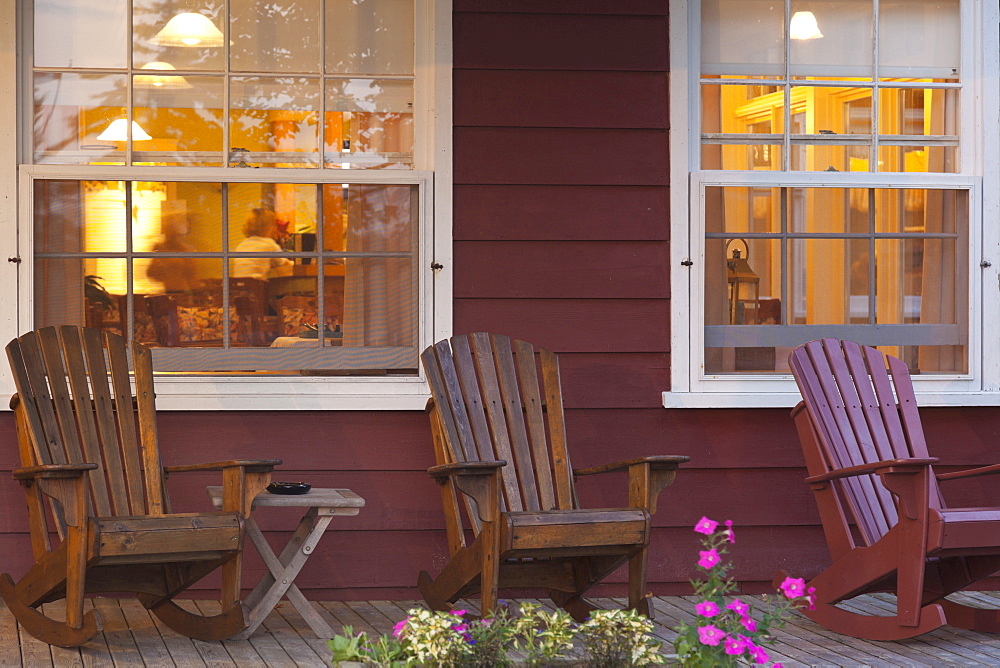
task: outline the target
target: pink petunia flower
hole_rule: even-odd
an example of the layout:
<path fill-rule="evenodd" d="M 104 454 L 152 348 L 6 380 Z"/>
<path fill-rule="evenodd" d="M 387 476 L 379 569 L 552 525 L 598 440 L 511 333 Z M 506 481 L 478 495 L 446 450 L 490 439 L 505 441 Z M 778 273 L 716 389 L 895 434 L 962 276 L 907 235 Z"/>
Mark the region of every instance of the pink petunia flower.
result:
<path fill-rule="evenodd" d="M 765 650 L 761 647 L 753 644 L 749 649 L 750 654 L 755 663 L 760 664 L 768 663 L 769 657 Z"/>
<path fill-rule="evenodd" d="M 694 531 L 707 535 L 711 535 L 715 530 L 718 525 L 718 522 L 709 519 L 703 516 L 696 524 L 694 528 Z"/>
<path fill-rule="evenodd" d="M 713 625 L 702 627 L 698 627 L 699 640 L 702 644 L 712 646 L 717 646 L 726 638 L 726 634 L 720 629 Z"/>
<path fill-rule="evenodd" d="M 780 662 L 777 662 L 773 663 L 771 668 L 783 668 L 782 664 Z"/>
<path fill-rule="evenodd" d="M 735 533 L 733 527 L 733 522 L 730 520 L 726 520 L 725 524 L 727 529 L 728 540 L 730 544 L 735 544 Z"/>
<path fill-rule="evenodd" d="M 726 607 L 731 610 L 744 617 L 749 612 L 750 606 L 737 598 L 727 605 Z"/>
<path fill-rule="evenodd" d="M 815 602 L 816 603 L 816 587 L 810 587 L 807 592 L 809 600 L 809 610 L 816 610 Z"/>
<path fill-rule="evenodd" d="M 703 601 L 695 606 L 696 611 L 699 615 L 710 618 L 716 616 L 719 612 L 719 608 L 717 604 L 711 601 Z"/>
<path fill-rule="evenodd" d="M 749 632 L 753 633 L 757 632 L 757 626 L 756 621 L 752 618 L 745 616 L 741 618 L 741 623 L 745 629 Z"/>
<path fill-rule="evenodd" d="M 786 577 L 780 587 L 787 599 L 792 599 L 801 597 L 805 595 L 805 582 L 803 578 L 796 578 Z"/>
<path fill-rule="evenodd" d="M 730 636 L 724 639 L 724 643 L 725 653 L 728 655 L 739 655 L 743 654 L 746 648 L 746 642 L 739 637 L 734 637 Z"/>
<path fill-rule="evenodd" d="M 714 548 L 707 551 L 699 551 L 700 558 L 698 562 L 699 566 L 707 570 L 712 568 L 719 563 L 721 559 L 716 549 Z"/>
<path fill-rule="evenodd" d="M 393 637 L 399 638 L 404 630 L 409 618 L 408 616 L 407 618 L 397 623 L 393 628 Z"/>
<path fill-rule="evenodd" d="M 468 611 L 464 609 L 461 610 L 453 610 L 449 613 L 460 617 L 461 617 L 465 615 Z"/>

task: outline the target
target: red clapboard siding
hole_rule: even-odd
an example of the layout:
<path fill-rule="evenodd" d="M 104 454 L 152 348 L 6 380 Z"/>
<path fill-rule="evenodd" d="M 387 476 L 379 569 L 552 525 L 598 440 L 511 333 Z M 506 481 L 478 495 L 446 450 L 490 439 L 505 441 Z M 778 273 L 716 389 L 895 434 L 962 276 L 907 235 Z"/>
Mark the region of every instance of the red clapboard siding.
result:
<path fill-rule="evenodd" d="M 640 128 L 663 129 L 667 127 L 667 78 L 664 72 L 607 72 L 456 70 L 454 74 L 454 122 L 458 126 L 621 128 Z"/>
<path fill-rule="evenodd" d="M 619 16 L 540 14 L 455 13 L 454 18 L 454 67 L 488 69 L 665 71 L 668 63 L 667 20 L 665 16 Z"/>
<path fill-rule="evenodd" d="M 664 353 L 602 353 L 562 353 L 560 357 L 560 367 L 563 384 L 564 403 L 567 409 L 590 408 L 661 408 L 661 392 L 668 382 L 669 368 L 669 357 Z"/>
<path fill-rule="evenodd" d="M 611 2 L 604 0 L 548 0 L 541 2 L 534 0 L 504 0 L 500 3 L 496 0 L 456 0 L 453 4 L 454 12 L 491 12 L 546 13 L 640 15 L 664 15 L 666 11 L 666 3 L 662 0 L 618 0 Z"/>
<path fill-rule="evenodd" d="M 454 189 L 454 240 L 564 240 L 569 237 L 576 240 L 666 240 L 668 227 L 666 223 L 669 206 L 669 192 L 666 188 L 653 186 L 547 186 L 525 185 L 457 185 Z"/>
<path fill-rule="evenodd" d="M 563 241 L 485 242 L 458 242 L 454 244 L 456 276 L 462 277 L 455 284 L 455 297 L 504 298 L 629 298 L 662 299 L 670 297 L 666 269 L 669 259 L 669 247 L 663 242 Z"/>
<path fill-rule="evenodd" d="M 454 332 L 488 331 L 507 334 L 559 352 L 663 352 L 669 341 L 668 321 L 669 300 L 581 299 L 569 300 L 543 299 L 455 299 Z"/>
<path fill-rule="evenodd" d="M 455 167 L 454 178 L 455 184 L 494 184 L 621 185 L 667 185 L 668 173 L 666 132 L 656 130 L 467 128 L 454 128 Z"/>

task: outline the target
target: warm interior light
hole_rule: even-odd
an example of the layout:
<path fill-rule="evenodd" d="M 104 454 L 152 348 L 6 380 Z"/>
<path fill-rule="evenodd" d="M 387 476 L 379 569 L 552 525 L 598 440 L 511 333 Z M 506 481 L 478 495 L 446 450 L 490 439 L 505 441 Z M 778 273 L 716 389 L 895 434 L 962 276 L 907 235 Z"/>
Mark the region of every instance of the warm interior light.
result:
<path fill-rule="evenodd" d="M 128 138 L 128 121 L 124 118 L 113 121 L 97 139 L 103 141 L 116 141 L 125 142 Z M 153 139 L 147 132 L 146 132 L 133 120 L 131 126 L 132 137 L 133 141 L 141 141 Z"/>
<path fill-rule="evenodd" d="M 800 40 L 807 40 L 820 38 L 824 37 L 819 28 L 816 17 L 812 12 L 806 11 L 794 12 L 791 19 L 789 29 L 789 34 L 791 39 Z"/>
<path fill-rule="evenodd" d="M 217 47 L 222 46 L 224 42 L 223 34 L 208 17 L 198 13 L 185 12 L 175 16 L 150 40 L 153 44 L 161 46 L 184 46 Z"/>
<path fill-rule="evenodd" d="M 137 87 L 153 87 L 167 89 L 182 89 L 191 88 L 192 86 L 183 76 L 177 75 L 147 74 L 143 74 L 134 76 L 134 82 Z M 140 68 L 144 70 L 176 70 L 174 66 L 167 62 L 156 61 L 145 64 Z"/>

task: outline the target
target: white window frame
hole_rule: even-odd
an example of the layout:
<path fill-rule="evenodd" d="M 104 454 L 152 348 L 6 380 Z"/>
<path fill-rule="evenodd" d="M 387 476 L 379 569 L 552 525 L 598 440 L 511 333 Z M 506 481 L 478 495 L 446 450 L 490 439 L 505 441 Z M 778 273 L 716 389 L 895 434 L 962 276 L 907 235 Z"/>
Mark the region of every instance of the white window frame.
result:
<path fill-rule="evenodd" d="M 922 406 L 1000 405 L 1000 341 L 994 334 L 1000 330 L 1000 193 L 1000 87 L 997 82 L 1000 77 L 1000 9 L 994 1 L 962 0 L 962 98 L 960 147 L 961 171 L 957 174 L 937 174 L 696 171 L 701 150 L 699 121 L 701 114 L 698 86 L 700 50 L 699 0 L 670 0 L 670 182 L 671 368 L 670 389 L 661 393 L 664 408 L 758 407 L 793 407 L 801 397 L 790 374 L 705 374 L 704 369 L 704 226 L 701 209 L 704 187 L 721 185 L 814 186 L 893 188 L 905 187 L 952 188 L 969 190 L 969 374 L 916 375 L 913 381 Z"/>
<path fill-rule="evenodd" d="M 18 141 L 18 123 L 31 125 L 18 108 L 19 43 L 15 10 L 22 11 L 17 0 L 0 0 L 0 155 L 6 156 L 0 163 L 0 311 L 0 342 L 5 342 L 32 328 L 32 268 L 31 183 L 38 178 L 186 181 L 310 182 L 416 184 L 420 190 L 419 309 L 418 350 L 451 334 L 452 326 L 452 5 L 451 0 L 417 0 L 415 82 L 418 93 L 414 110 L 416 127 L 414 170 L 348 170 L 125 167 L 95 168 L 66 165 L 20 165 L 29 149 Z M 166 375 L 157 377 L 157 407 L 162 410 L 421 410 L 430 396 L 422 368 L 417 375 L 360 377 L 219 375 L 215 376 Z M 7 364 L 0 364 L 0 409 L 5 409 L 15 389 Z"/>

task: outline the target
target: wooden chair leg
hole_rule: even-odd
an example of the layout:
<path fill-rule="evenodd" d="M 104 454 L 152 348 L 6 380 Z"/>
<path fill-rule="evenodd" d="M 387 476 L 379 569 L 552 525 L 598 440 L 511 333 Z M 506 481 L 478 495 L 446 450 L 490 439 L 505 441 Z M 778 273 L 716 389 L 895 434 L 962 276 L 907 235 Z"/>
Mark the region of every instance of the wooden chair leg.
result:
<path fill-rule="evenodd" d="M 495 522 L 483 522 L 479 538 L 481 549 L 481 565 L 480 569 L 481 585 L 481 608 L 480 613 L 484 618 L 495 608 L 498 598 L 500 548 L 498 527 Z"/>
<path fill-rule="evenodd" d="M 67 545 L 67 556 L 66 605 L 66 624 L 70 627 L 75 629 L 82 628 L 84 615 L 83 610 L 86 576 L 86 548 L 84 543 L 85 533 L 79 526 L 68 526 L 66 539 Z"/>
<path fill-rule="evenodd" d="M 637 611 L 650 619 L 654 619 L 654 611 L 646 595 L 648 546 L 647 545 L 629 559 L 629 608 Z"/>

